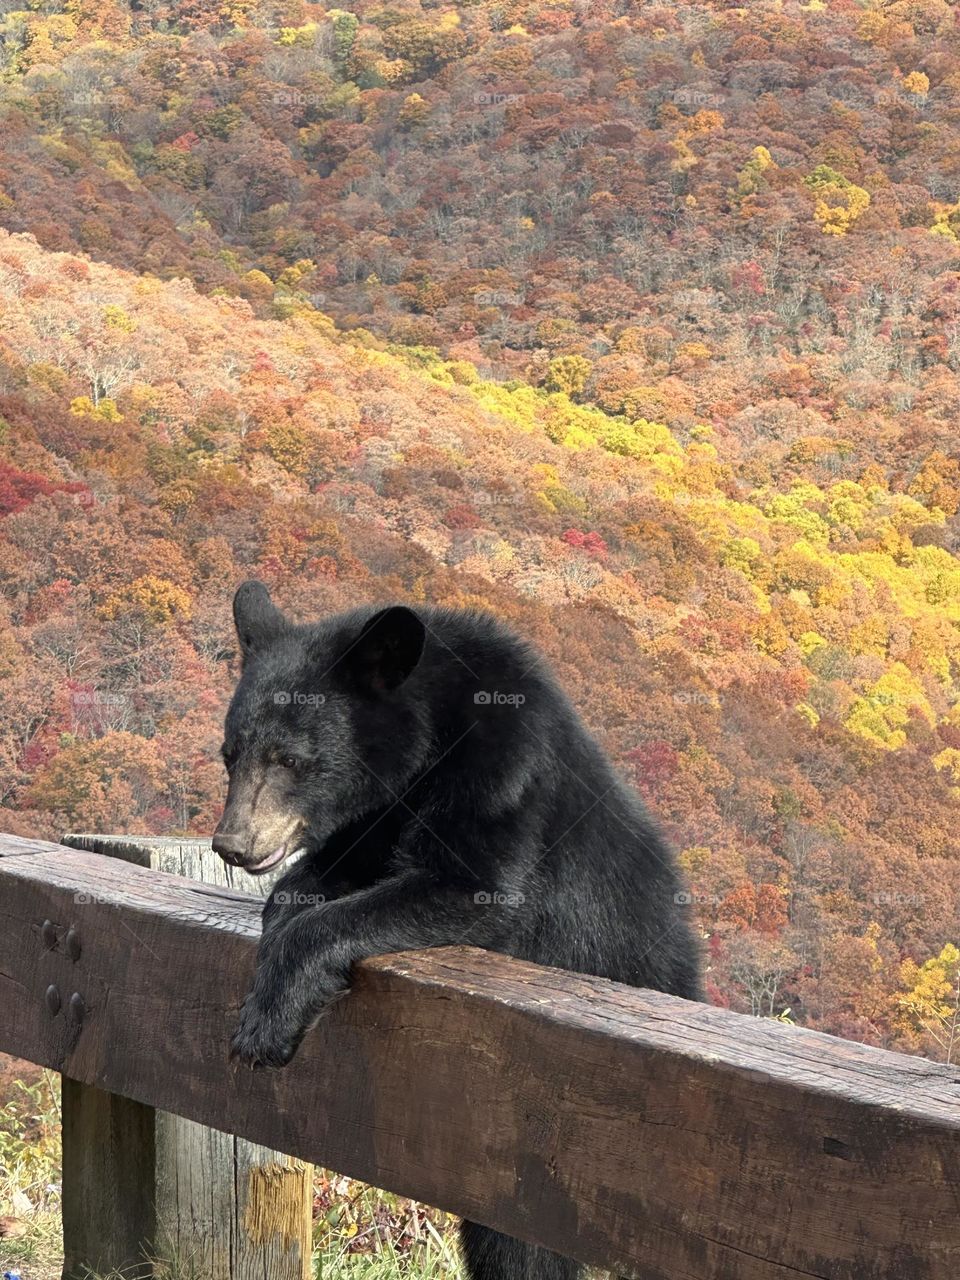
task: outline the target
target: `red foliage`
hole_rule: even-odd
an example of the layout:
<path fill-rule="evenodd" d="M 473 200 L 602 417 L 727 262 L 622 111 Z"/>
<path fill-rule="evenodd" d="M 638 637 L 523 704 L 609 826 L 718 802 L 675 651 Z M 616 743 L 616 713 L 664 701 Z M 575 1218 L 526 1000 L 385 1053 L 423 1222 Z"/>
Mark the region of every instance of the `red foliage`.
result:
<path fill-rule="evenodd" d="M 195 132 L 191 130 L 180 135 L 169 144 L 172 149 L 178 150 L 187 153 L 191 152 L 199 140 L 199 135 Z"/>
<path fill-rule="evenodd" d="M 645 792 L 653 792 L 659 786 L 673 778 L 680 766 L 680 757 L 675 747 L 665 740 L 653 740 L 625 753 L 624 760 L 632 766 L 636 783 Z"/>
<path fill-rule="evenodd" d="M 73 482 L 68 483 L 53 481 L 38 473 L 23 471 L 0 458 L 0 517 L 20 511 L 31 503 L 38 496 L 51 494 L 58 491 L 73 494 L 89 492 L 84 484 Z"/>
<path fill-rule="evenodd" d="M 592 531 L 585 533 L 573 527 L 563 532 L 561 538 L 568 545 L 582 550 L 598 559 L 605 559 L 608 553 L 608 547 L 602 536 L 597 532 Z"/>
<path fill-rule="evenodd" d="M 456 530 L 468 530 L 481 527 L 482 521 L 476 512 L 469 505 L 461 504 L 448 509 L 443 517 L 444 523 L 448 528 Z"/>

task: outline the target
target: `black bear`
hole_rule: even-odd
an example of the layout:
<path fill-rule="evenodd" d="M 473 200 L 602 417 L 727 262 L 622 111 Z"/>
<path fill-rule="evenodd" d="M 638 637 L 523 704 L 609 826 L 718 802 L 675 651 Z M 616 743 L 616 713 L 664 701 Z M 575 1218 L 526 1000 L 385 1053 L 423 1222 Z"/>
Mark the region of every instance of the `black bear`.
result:
<path fill-rule="evenodd" d="M 281 1067 L 290 1060 L 311 1024 L 348 988 L 352 964 L 363 957 L 408 949 L 466 943 L 532 961 L 699 999 L 698 949 L 683 908 L 685 898 L 673 859 L 637 795 L 619 777 L 538 655 L 490 615 L 438 607 L 364 607 L 311 624 L 292 624 L 273 603 L 262 583 L 242 584 L 233 603 L 243 671 L 227 714 L 223 752 L 230 788 L 213 847 L 227 862 L 257 875 L 299 850 L 304 855 L 277 883 L 265 906 L 256 975 L 231 1044 L 233 1057 L 250 1066 Z M 574 1280 L 578 1264 L 471 1223 L 462 1224 L 462 1245 L 471 1280 Z"/>

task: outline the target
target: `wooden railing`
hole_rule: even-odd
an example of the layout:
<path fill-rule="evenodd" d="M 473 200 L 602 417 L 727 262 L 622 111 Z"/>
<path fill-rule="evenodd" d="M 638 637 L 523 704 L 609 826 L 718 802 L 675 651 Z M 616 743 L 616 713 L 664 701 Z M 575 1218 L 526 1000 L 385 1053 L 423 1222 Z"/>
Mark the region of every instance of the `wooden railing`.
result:
<path fill-rule="evenodd" d="M 281 1073 L 251 1073 L 228 1062 L 227 1045 L 254 963 L 260 904 L 246 895 L 61 846 L 2 836 L 0 850 L 0 1049 L 46 1066 L 136 1109 L 122 1144 L 95 1130 L 67 1138 L 87 1154 L 65 1165 L 65 1177 L 110 1183 L 117 1261 L 152 1244 L 152 1109 L 161 1109 L 437 1206 L 623 1275 L 653 1280 L 955 1280 L 960 1273 L 960 1073 L 957 1069 L 690 1002 L 464 948 L 394 955 L 361 963 L 352 993 L 308 1037 L 294 1062 Z M 82 1248 L 66 1241 L 71 1266 L 89 1265 Z M 95 1262 L 110 1262 L 110 1240 Z M 91 1184 L 72 1193 L 98 1198 Z"/>

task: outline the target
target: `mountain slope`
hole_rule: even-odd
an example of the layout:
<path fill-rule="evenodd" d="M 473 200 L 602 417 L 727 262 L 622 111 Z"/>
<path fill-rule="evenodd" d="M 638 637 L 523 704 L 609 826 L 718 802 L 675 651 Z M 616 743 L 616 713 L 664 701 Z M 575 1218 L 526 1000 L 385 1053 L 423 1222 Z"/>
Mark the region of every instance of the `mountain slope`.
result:
<path fill-rule="evenodd" d="M 0 435 L 0 579 L 6 616 L 0 655 L 6 821 L 16 829 L 54 836 L 66 828 L 209 831 L 219 801 L 218 726 L 229 692 L 229 595 L 242 576 L 262 576 L 291 611 L 307 618 L 366 598 L 420 600 L 494 608 L 542 646 L 600 738 L 660 814 L 689 872 L 711 948 L 714 997 L 748 1005 L 777 971 L 776 998 L 809 1022 L 873 1039 L 913 1043 L 891 1000 L 902 957 L 939 951 L 959 885 L 955 815 L 960 756 L 956 685 L 960 572 L 943 542 L 947 517 L 931 498 L 942 475 L 916 497 L 891 490 L 878 467 L 852 479 L 747 488 L 719 458 L 710 423 L 673 431 L 649 418 L 610 415 L 555 391 L 484 382 L 470 365 L 414 348 L 387 349 L 370 334 L 341 335 L 320 311 L 292 295 L 268 321 L 244 301 L 42 250 L 30 236 L 0 237 Z M 797 467 L 817 451 L 797 436 Z"/>

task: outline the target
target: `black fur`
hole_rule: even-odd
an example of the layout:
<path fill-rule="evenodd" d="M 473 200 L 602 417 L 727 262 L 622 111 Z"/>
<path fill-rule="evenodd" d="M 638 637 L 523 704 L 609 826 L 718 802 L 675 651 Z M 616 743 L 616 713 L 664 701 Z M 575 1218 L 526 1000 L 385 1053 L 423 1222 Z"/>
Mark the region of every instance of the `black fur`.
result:
<path fill-rule="evenodd" d="M 215 844 L 230 862 L 248 867 L 304 847 L 306 854 L 276 885 L 266 905 L 256 976 L 233 1040 L 233 1055 L 247 1065 L 281 1067 L 290 1060 L 312 1022 L 349 986 L 351 966 L 362 957 L 407 949 L 462 943 L 695 999 L 701 995 L 697 946 L 688 923 L 674 860 L 636 794 L 621 780 L 540 658 L 492 616 L 441 608 L 362 609 L 299 627 L 284 620 L 260 584 L 247 584 L 238 593 L 235 610 L 244 658 L 244 671 L 227 715 L 224 753 L 231 773 L 230 794 Z M 574 1280 L 576 1264 L 467 1223 L 461 1236 L 472 1280 Z"/>

